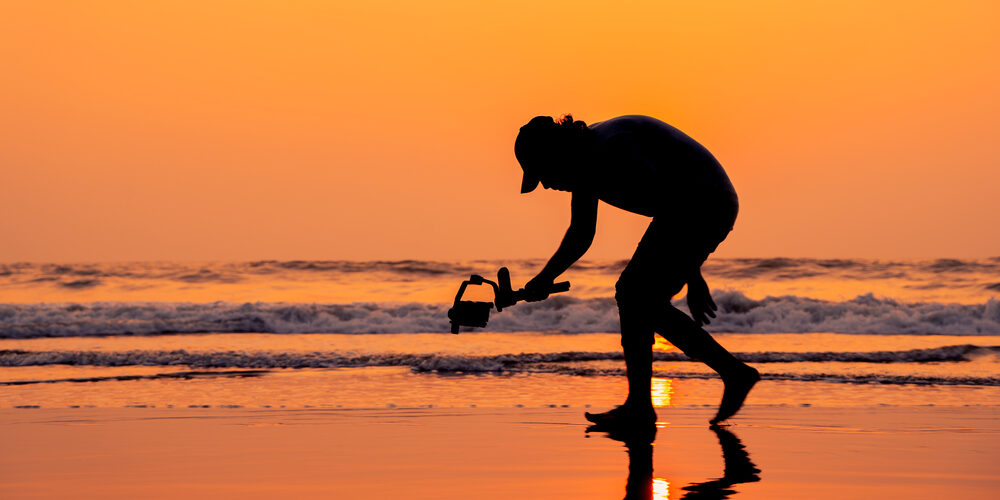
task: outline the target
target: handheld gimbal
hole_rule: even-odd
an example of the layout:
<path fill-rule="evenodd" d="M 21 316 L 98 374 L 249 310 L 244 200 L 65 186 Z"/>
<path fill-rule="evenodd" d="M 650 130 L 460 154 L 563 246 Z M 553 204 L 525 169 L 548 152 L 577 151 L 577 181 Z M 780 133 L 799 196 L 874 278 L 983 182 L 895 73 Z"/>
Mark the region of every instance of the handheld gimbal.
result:
<path fill-rule="evenodd" d="M 497 282 L 486 279 L 479 275 L 471 275 L 469 279 L 462 283 L 457 293 L 453 307 L 447 312 L 451 325 L 451 333 L 458 334 L 460 326 L 479 327 L 485 327 L 489 319 L 490 311 L 494 306 L 498 312 L 523 300 L 531 298 L 523 288 L 516 291 L 512 289 L 509 270 L 505 267 L 501 267 L 497 274 Z M 493 302 L 477 301 L 465 301 L 461 300 L 464 293 L 469 285 L 481 285 L 485 283 L 490 285 L 493 289 L 495 298 Z M 550 294 L 568 291 L 571 285 L 568 281 L 553 284 L 549 291 Z"/>

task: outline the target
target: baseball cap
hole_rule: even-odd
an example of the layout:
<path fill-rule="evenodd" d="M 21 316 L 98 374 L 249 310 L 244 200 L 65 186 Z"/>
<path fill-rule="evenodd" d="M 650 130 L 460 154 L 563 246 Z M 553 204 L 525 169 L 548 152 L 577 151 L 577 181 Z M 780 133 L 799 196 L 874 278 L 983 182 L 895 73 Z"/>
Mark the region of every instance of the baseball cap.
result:
<path fill-rule="evenodd" d="M 537 170 L 539 166 L 538 159 L 540 151 L 544 146 L 546 137 L 556 126 L 552 116 L 536 116 L 525 125 L 521 127 L 514 146 L 515 155 L 523 171 L 523 175 L 520 193 L 526 193 L 531 192 L 536 188 L 540 181 Z M 531 163 L 534 158 L 535 164 Z"/>

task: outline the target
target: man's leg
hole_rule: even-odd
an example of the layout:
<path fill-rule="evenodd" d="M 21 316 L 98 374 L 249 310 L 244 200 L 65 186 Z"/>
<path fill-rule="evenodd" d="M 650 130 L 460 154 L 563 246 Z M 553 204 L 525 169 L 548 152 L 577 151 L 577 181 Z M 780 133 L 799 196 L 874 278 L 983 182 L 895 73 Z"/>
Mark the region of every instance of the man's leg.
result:
<path fill-rule="evenodd" d="M 719 374 L 725 384 L 724 393 L 718 412 L 711 422 L 718 423 L 734 415 L 742 406 L 749 391 L 760 378 L 757 370 L 736 359 L 705 330 L 697 325 L 693 320 L 682 312 L 670 305 L 665 308 L 655 328 L 658 333 L 691 358 L 703 362 Z"/>
<path fill-rule="evenodd" d="M 624 405 L 652 414 L 655 421 L 651 397 L 652 358 L 652 348 L 654 332 L 653 325 L 648 320 L 645 311 L 635 310 L 642 306 L 635 304 L 619 304 L 619 310 L 622 334 L 621 340 L 626 366 L 626 371 L 628 382 L 628 395 Z"/>
<path fill-rule="evenodd" d="M 648 306 L 641 303 L 630 303 L 619 294 L 619 312 L 622 332 L 621 343 L 624 354 L 628 384 L 628 395 L 624 404 L 607 412 L 596 414 L 587 413 L 585 417 L 596 424 L 610 428 L 633 427 L 655 424 L 656 414 L 653 408 L 651 397 L 652 349 L 654 332 L 653 323 L 649 321 Z"/>
<path fill-rule="evenodd" d="M 719 204 L 711 207 L 706 217 L 693 226 L 673 221 L 654 231 L 655 218 L 643 240 L 650 239 L 644 252 L 656 254 L 656 274 L 660 280 L 670 284 L 671 297 L 681 291 L 676 283 L 684 284 L 692 271 L 699 269 L 708 257 L 726 238 L 734 226 L 738 210 L 736 205 Z M 705 330 L 691 318 L 668 303 L 658 309 L 653 328 L 661 335 L 691 358 L 701 361 L 718 373 L 724 382 L 725 389 L 718 412 L 711 422 L 718 423 L 734 415 L 741 407 L 748 393 L 760 377 L 757 370 L 736 359 Z"/>
<path fill-rule="evenodd" d="M 622 424 L 655 423 L 656 416 L 651 399 L 652 347 L 655 334 L 653 316 L 661 304 L 669 304 L 670 295 L 655 280 L 655 269 L 649 266 L 656 263 L 655 254 L 650 255 L 649 248 L 657 239 L 656 235 L 658 224 L 653 221 L 640 242 L 633 256 L 616 284 L 616 300 L 618 304 L 621 329 L 621 343 L 624 353 L 629 390 L 627 398 L 624 404 L 608 412 L 597 414 L 586 413 L 588 419 L 600 425 L 617 426 Z M 675 285 L 674 294 L 682 287 L 681 283 Z"/>
<path fill-rule="evenodd" d="M 655 326 L 655 331 L 691 358 L 703 362 L 719 374 L 734 372 L 745 365 L 734 357 L 705 330 L 696 324 L 690 317 L 671 305 L 667 305 L 662 311 Z"/>

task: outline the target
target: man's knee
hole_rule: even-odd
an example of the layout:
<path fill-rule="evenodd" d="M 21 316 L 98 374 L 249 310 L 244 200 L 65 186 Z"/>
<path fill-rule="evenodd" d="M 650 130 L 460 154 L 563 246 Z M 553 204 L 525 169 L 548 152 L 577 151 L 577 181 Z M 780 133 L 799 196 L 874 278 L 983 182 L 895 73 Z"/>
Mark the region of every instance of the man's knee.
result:
<path fill-rule="evenodd" d="M 648 349 L 655 344 L 655 333 L 652 329 L 641 332 L 627 332 L 623 330 L 621 337 L 621 345 L 625 351 L 630 351 L 633 349 Z"/>
<path fill-rule="evenodd" d="M 624 282 L 623 279 L 619 279 L 615 286 L 616 293 L 615 294 L 616 302 L 620 309 L 624 305 L 626 305 L 635 302 L 638 297 L 638 293 L 629 285 Z"/>
<path fill-rule="evenodd" d="M 654 342 L 654 331 L 652 317 L 654 310 L 649 301 L 649 295 L 627 285 L 622 279 L 616 285 L 616 299 L 618 306 L 621 329 L 621 344 L 627 351 L 631 348 L 649 348 Z"/>

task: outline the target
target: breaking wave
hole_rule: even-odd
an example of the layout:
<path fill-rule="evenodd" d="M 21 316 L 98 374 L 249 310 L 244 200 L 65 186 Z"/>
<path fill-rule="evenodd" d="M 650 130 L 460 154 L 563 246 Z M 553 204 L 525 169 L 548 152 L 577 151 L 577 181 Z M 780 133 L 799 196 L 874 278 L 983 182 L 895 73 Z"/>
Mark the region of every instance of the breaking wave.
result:
<path fill-rule="evenodd" d="M 399 333 L 448 332 L 447 305 L 415 303 L 364 303 L 342 304 L 266 303 L 92 302 L 51 304 L 0 304 L 0 338 L 14 338 L 191 333 Z M 716 332 L 749 333 L 806 333 L 1000 335 L 1000 301 L 990 299 L 981 304 L 909 303 L 867 294 L 840 303 L 795 296 L 768 297 L 758 300 L 749 298 L 738 291 L 717 291 L 713 295 L 719 307 L 718 316 L 707 329 Z M 615 332 L 619 329 L 617 308 L 613 298 L 580 299 L 572 297 L 556 296 L 542 302 L 526 303 L 493 315 L 485 331 L 504 332 L 537 331 L 557 331 L 567 333 Z M 684 301 L 676 301 L 683 310 Z"/>
<path fill-rule="evenodd" d="M 844 302 L 827 301 L 795 296 L 767 297 L 760 300 L 751 299 L 737 291 L 723 291 L 712 294 L 719 307 L 719 317 L 711 323 L 711 330 L 721 332 L 746 333 L 809 333 L 826 332 L 856 334 L 925 334 L 988 335 L 1000 333 L 1000 301 L 991 298 L 982 304 L 948 304 L 932 302 L 908 303 L 888 298 L 878 298 L 869 293 Z"/>

